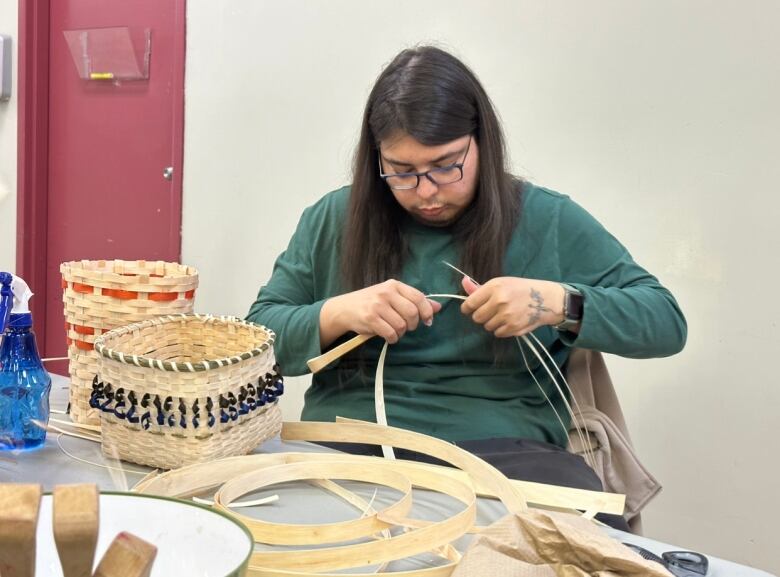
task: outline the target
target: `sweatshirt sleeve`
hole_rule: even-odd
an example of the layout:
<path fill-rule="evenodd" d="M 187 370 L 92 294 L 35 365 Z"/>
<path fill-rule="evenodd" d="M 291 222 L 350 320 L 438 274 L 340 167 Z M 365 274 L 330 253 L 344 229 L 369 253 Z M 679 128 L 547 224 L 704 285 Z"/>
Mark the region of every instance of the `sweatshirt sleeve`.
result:
<path fill-rule="evenodd" d="M 687 323 L 675 299 L 657 278 L 636 263 L 623 245 L 586 211 L 568 198 L 561 208 L 558 221 L 558 252 L 562 280 L 581 291 L 584 296 L 583 318 L 579 334 L 565 333 L 561 335 L 564 342 L 569 345 L 632 358 L 649 358 L 669 356 L 683 350 L 687 336 Z"/>
<path fill-rule="evenodd" d="M 250 308 L 247 320 L 266 326 L 276 333 L 274 348 L 276 359 L 285 375 L 294 376 L 309 372 L 305 361 L 320 354 L 319 327 L 319 314 L 325 299 L 316 294 L 315 279 L 316 269 L 315 265 L 317 240 L 315 232 L 322 229 L 314 222 L 313 210 L 309 208 L 305 211 L 287 248 L 275 261 L 272 276 L 266 285 L 260 288 L 257 298 Z"/>

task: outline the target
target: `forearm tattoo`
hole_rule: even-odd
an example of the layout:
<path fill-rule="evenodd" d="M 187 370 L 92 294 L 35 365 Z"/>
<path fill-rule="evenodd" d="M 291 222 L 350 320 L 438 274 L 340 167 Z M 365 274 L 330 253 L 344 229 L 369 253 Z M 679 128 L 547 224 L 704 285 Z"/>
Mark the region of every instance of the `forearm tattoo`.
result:
<path fill-rule="evenodd" d="M 551 312 L 553 311 L 544 305 L 544 299 L 539 291 L 531 288 L 531 299 L 535 302 L 527 304 L 529 308 L 533 309 L 529 316 L 530 324 L 534 324 L 539 321 L 543 312 Z"/>

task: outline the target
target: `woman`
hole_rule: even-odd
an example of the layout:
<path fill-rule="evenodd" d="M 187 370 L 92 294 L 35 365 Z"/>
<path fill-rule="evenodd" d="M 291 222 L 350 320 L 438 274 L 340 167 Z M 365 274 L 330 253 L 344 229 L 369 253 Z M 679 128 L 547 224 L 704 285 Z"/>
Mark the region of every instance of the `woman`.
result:
<path fill-rule="evenodd" d="M 271 279 L 261 290 L 247 318 L 277 331 L 276 355 L 285 375 L 306 373 L 305 361 L 358 332 L 380 336 L 315 376 L 306 394 L 303 420 L 332 420 L 338 416 L 374 421 L 373 372 L 384 340 L 391 343 L 385 367 L 384 390 L 389 424 L 446 439 L 474 451 L 513 477 L 599 489 L 598 481 L 581 459 L 565 452 L 568 436 L 555 414 L 566 416 L 564 402 L 539 363 L 526 362 L 512 337 L 534 332 L 562 368 L 574 346 L 636 358 L 661 357 L 681 351 L 686 337 L 686 322 L 673 296 L 652 275 L 635 263 L 625 248 L 592 217 L 568 197 L 513 177 L 506 169 L 502 130 L 490 101 L 474 74 L 455 57 L 433 46 L 403 50 L 380 74 L 367 102 L 354 163 L 353 184 L 330 193 L 305 211 L 286 251 L 278 259 Z M 458 292 L 461 287 L 469 297 L 463 302 L 425 296 Z M 443 262 L 454 263 L 472 278 L 456 276 Z"/>

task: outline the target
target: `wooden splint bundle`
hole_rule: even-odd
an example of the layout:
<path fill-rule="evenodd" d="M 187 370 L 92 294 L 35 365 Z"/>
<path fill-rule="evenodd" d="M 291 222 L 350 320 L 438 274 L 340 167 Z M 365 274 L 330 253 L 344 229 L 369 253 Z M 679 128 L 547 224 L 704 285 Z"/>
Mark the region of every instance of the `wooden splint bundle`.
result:
<path fill-rule="evenodd" d="M 132 489 L 137 492 L 184 498 L 218 488 L 214 498 L 215 506 L 238 518 L 247 525 L 258 543 L 288 546 L 313 546 L 317 549 L 255 550 L 250 561 L 249 575 L 280 577 L 330 575 L 335 571 L 364 568 L 365 572 L 350 575 L 374 575 L 365 568 L 432 551 L 443 557 L 441 564 L 435 567 L 402 572 L 403 577 L 449 576 L 461 558 L 450 543 L 467 533 L 480 531 L 475 525 L 477 495 L 499 498 L 510 513 L 522 515 L 528 511 L 528 503 L 549 507 L 585 510 L 589 512 L 622 513 L 624 503 L 623 496 L 509 480 L 499 471 L 475 456 L 449 443 L 413 432 L 367 423 L 346 421 L 337 423 L 284 423 L 281 434 L 286 441 L 351 442 L 383 444 L 427 454 L 452 464 L 453 468 L 396 460 L 331 453 L 293 453 L 257 454 L 198 464 L 161 474 L 151 474 Z M 314 525 L 275 523 L 236 514 L 229 505 L 241 496 L 276 483 L 316 479 L 322 480 L 341 479 L 365 481 L 394 489 L 401 497 L 382 510 L 375 510 L 351 496 L 344 496 L 363 510 L 363 517 L 348 521 Z M 448 495 L 461 504 L 461 509 L 448 518 L 434 522 L 409 517 L 412 486 Z"/>

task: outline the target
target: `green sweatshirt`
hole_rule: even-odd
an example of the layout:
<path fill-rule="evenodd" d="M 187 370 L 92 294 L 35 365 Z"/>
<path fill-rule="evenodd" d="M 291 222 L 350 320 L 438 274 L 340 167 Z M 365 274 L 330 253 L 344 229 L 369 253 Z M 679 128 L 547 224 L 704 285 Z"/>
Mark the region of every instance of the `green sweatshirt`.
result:
<path fill-rule="evenodd" d="M 493 336 L 460 312 L 461 300 L 441 299 L 443 306 L 430 327 L 421 325 L 389 348 L 385 364 L 384 387 L 388 424 L 452 441 L 508 437 L 535 439 L 566 446 L 567 434 L 544 395 L 548 397 L 566 426 L 569 421 L 561 396 L 534 355 L 524 346 L 525 360 L 513 338 L 498 345 Z M 584 314 L 579 335 L 560 333 L 545 325 L 534 332 L 561 368 L 565 364 L 572 346 L 635 358 L 661 357 L 680 352 L 686 340 L 686 322 L 673 296 L 648 272 L 635 263 L 625 248 L 582 208 L 565 195 L 526 183 L 523 190 L 522 218 L 514 232 L 505 257 L 505 275 L 564 282 L 576 287 L 584 294 Z M 306 360 L 320 354 L 318 321 L 321 305 L 328 298 L 345 292 L 339 277 L 340 235 L 348 204 L 349 186 L 328 194 L 305 211 L 286 251 L 277 258 L 272 276 L 249 311 L 248 319 L 276 331 L 275 354 L 285 376 L 307 373 Z M 303 420 L 332 421 L 337 416 L 374 421 L 374 372 L 383 341 L 377 337 L 316 375 L 306 393 Z M 441 262 L 458 263 L 457 249 L 448 228 L 426 227 L 410 219 L 403 224 L 410 252 L 400 280 L 426 293 L 463 294 L 459 276 Z"/>

